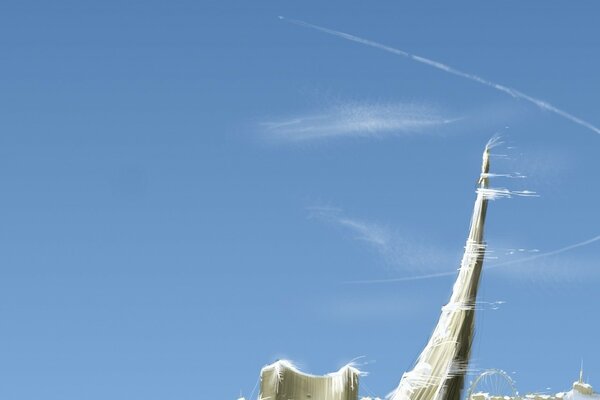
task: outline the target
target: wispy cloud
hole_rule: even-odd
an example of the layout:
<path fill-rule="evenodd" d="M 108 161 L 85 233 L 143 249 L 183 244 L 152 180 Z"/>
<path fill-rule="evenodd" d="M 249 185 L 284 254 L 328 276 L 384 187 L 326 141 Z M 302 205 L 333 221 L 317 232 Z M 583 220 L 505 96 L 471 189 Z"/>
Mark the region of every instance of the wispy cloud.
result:
<path fill-rule="evenodd" d="M 352 234 L 354 239 L 362 242 L 372 249 L 388 264 L 404 275 L 397 278 L 352 281 L 347 283 L 365 284 L 402 282 L 456 276 L 461 250 L 454 252 L 437 245 L 412 239 L 380 224 L 346 216 L 342 209 L 330 207 L 310 207 L 310 216 L 335 225 L 344 229 Z M 562 254 L 584 247 L 600 243 L 600 235 L 589 239 L 552 250 L 544 251 L 537 249 L 509 248 L 500 249 L 493 246 L 487 250 L 485 271 L 497 271 L 506 278 L 543 284 L 554 282 L 571 283 L 600 278 L 600 271 L 590 259 L 573 256 L 566 258 Z"/>
<path fill-rule="evenodd" d="M 564 253 L 599 242 L 600 235 L 586 240 L 550 251 L 541 252 L 537 249 L 530 250 L 518 249 L 514 252 L 508 252 L 503 255 L 493 249 L 488 249 L 486 253 L 486 260 L 485 271 L 493 270 L 501 272 L 504 276 L 521 280 L 531 279 L 537 283 L 546 283 L 552 281 L 559 281 L 563 283 L 579 282 L 600 277 L 600 270 L 596 268 L 594 263 L 586 259 L 576 258 L 554 257 Z M 432 279 L 457 275 L 455 270 L 450 271 L 410 275 L 397 278 L 355 281 L 346 283 L 365 284 L 390 283 Z M 507 257 L 517 254 L 517 258 Z"/>
<path fill-rule="evenodd" d="M 298 20 L 288 19 L 281 16 L 279 18 L 293 24 L 322 32 L 347 40 L 382 50 L 440 70 L 450 74 L 464 78 L 492 88 L 508 95 L 514 98 L 526 101 L 538 107 L 543 110 L 551 112 L 559 116 L 594 132 L 600 135 L 600 129 L 591 123 L 565 111 L 543 100 L 528 95 L 518 90 L 494 82 L 483 78 L 479 76 L 462 71 L 437 61 L 426 58 L 416 55 L 366 39 L 343 32 L 326 28 Z"/>
<path fill-rule="evenodd" d="M 492 264 L 488 269 L 511 265 L 516 264 L 521 264 L 527 262 L 534 261 L 539 259 L 557 255 L 598 242 L 600 241 L 600 235 L 596 236 L 588 239 L 577 243 L 572 244 L 553 250 L 540 253 L 538 249 L 535 249 L 534 254 L 512 260 L 507 260 Z M 517 252 L 521 252 L 518 250 L 525 250 L 523 249 L 517 249 Z"/>
<path fill-rule="evenodd" d="M 389 103 L 385 104 L 363 103 L 347 103 L 334 105 L 320 111 L 261 123 L 262 131 L 269 139 L 290 142 L 299 142 L 322 139 L 342 137 L 382 137 L 386 135 L 403 135 L 424 132 L 432 132 L 433 128 L 439 127 L 453 122 L 458 119 L 443 116 L 441 112 L 435 108 L 430 106 L 407 103 Z"/>
<path fill-rule="evenodd" d="M 309 207 L 310 216 L 342 228 L 353 235 L 353 239 L 363 242 L 373 250 L 389 265 L 395 269 L 413 273 L 417 272 L 436 271 L 447 269 L 450 264 L 459 262 L 458 252 L 447 251 L 439 247 L 433 246 L 415 239 L 409 239 L 407 235 L 402 235 L 398 232 L 380 224 L 347 216 L 341 209 L 329 207 Z"/>

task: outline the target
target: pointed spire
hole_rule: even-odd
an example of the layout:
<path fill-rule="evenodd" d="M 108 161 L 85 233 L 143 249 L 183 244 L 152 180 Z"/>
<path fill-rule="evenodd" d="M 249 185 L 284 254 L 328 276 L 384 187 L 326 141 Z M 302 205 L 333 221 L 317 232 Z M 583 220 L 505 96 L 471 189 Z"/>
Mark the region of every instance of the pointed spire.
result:
<path fill-rule="evenodd" d="M 488 200 L 487 194 L 489 181 L 490 156 L 489 152 L 491 148 L 498 144 L 498 138 L 489 141 L 484 150 L 476 198 L 462 262 L 448 304 L 443 307 L 439 320 L 427 344 L 418 358 L 412 370 L 404 373 L 396 390 L 389 395 L 390 400 L 460 400 L 469 361 L 471 346 L 473 340 L 476 297 L 484 260 L 486 247 L 484 239 L 484 229 Z"/>
<path fill-rule="evenodd" d="M 590 395 L 594 394 L 592 386 L 589 384 L 584 382 L 583 375 L 583 359 L 582 359 L 580 368 L 579 379 L 573 383 L 573 390 L 586 395 Z"/>

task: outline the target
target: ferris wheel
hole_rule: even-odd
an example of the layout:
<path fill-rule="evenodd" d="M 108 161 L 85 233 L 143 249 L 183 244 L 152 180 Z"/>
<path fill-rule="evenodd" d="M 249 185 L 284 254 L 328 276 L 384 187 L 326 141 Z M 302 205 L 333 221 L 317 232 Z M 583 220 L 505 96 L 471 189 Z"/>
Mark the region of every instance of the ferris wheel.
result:
<path fill-rule="evenodd" d="M 467 400 L 481 400 L 495 398 L 503 398 L 507 397 L 516 398 L 518 395 L 515 384 L 511 377 L 504 371 L 497 369 L 490 369 L 483 372 L 475 378 L 468 390 L 467 395 Z"/>

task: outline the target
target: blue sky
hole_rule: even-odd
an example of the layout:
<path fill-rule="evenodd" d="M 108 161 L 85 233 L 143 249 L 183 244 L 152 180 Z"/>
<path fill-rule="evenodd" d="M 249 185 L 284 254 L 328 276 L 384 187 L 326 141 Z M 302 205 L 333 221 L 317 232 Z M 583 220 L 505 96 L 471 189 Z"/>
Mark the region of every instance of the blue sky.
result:
<path fill-rule="evenodd" d="M 499 263 L 558 249 L 600 235 L 599 134 L 502 92 L 395 55 L 278 20 L 279 14 L 346 32 L 441 62 L 542 99 L 598 126 L 600 26 L 596 23 L 600 5 L 589 2 L 463 2 L 451 4 L 380 2 L 172 2 L 4 1 L 0 7 L 0 180 L 1 184 L 0 397 L 4 399 L 232 399 L 252 392 L 261 367 L 279 358 L 290 358 L 311 373 L 327 373 L 358 357 L 369 375 L 362 380 L 363 394 L 386 395 L 411 366 L 428 337 L 449 294 L 454 277 L 383 284 L 345 284 L 357 280 L 389 279 L 450 271 L 457 268 L 467 231 L 483 145 L 498 132 L 505 142 L 492 160 L 494 172 L 526 175 L 524 179 L 495 178 L 494 186 L 536 191 L 540 197 L 496 200 L 488 210 L 487 241 Z M 484 271 L 479 300 L 506 303 L 479 312 L 472 366 L 508 370 L 522 392 L 569 389 L 583 358 L 590 383 L 600 385 L 597 305 L 600 301 L 599 242 L 569 252 Z"/>

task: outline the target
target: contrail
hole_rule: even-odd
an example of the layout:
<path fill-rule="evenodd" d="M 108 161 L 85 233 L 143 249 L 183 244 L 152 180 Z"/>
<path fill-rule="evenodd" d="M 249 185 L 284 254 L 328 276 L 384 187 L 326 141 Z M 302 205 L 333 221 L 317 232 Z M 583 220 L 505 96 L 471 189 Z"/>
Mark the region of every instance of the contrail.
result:
<path fill-rule="evenodd" d="M 520 259 L 490 265 L 484 268 L 486 270 L 508 265 L 521 263 L 530 261 L 559 254 L 600 241 L 600 234 L 590 239 L 551 251 Z M 450 272 L 445 272 L 430 274 L 388 279 L 373 280 L 351 281 L 342 282 L 348 284 L 369 284 L 390 283 L 429 279 L 456 275 L 456 271 L 448 271 Z"/>
<path fill-rule="evenodd" d="M 491 87 L 512 97 L 524 100 L 529 102 L 544 110 L 549 111 L 572 122 L 589 129 L 600 135 L 600 129 L 588 122 L 556 107 L 551 104 L 539 99 L 530 96 L 522 92 L 512 88 L 492 82 L 476 75 L 461 71 L 439 62 L 412 54 L 383 44 L 349 34 L 308 23 L 300 20 L 288 19 L 282 16 L 278 18 L 292 24 L 316 30 L 351 41 L 382 50 L 394 54 L 405 57 L 417 62 L 428 65 L 432 67 L 460 77 L 468 79 L 486 86 Z"/>
<path fill-rule="evenodd" d="M 540 254 L 516 260 L 512 260 L 496 264 L 493 264 L 486 268 L 489 269 L 509 265 L 531 261 L 540 258 L 555 255 L 572 250 L 577 248 L 582 247 L 600 240 L 600 235 L 592 238 L 584 241 L 561 248 L 555 250 Z"/>

